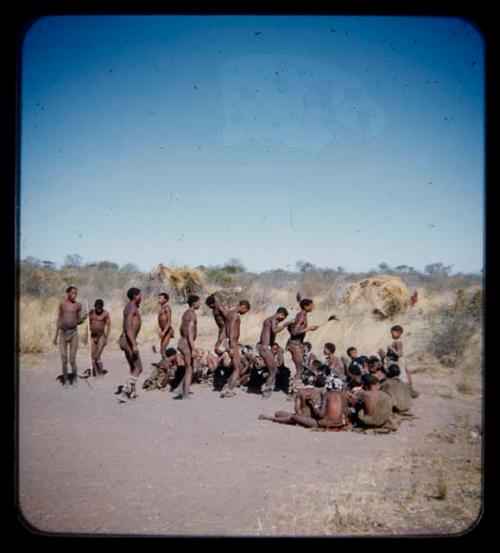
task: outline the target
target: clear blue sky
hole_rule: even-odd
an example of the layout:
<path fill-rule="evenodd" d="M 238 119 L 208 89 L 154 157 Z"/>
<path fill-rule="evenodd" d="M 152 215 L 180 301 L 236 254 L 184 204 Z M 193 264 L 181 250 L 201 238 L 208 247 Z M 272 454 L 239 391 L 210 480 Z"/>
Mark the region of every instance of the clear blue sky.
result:
<path fill-rule="evenodd" d="M 482 37 L 467 21 L 453 18 L 393 17 L 191 16 L 68 16 L 39 19 L 25 36 L 22 61 L 21 257 L 32 256 L 61 263 L 67 254 L 80 253 L 84 261 L 109 260 L 122 264 L 130 262 L 147 271 L 159 262 L 182 265 L 218 264 L 237 256 L 250 270 L 291 269 L 300 258 L 322 266 L 342 266 L 351 271 L 369 270 L 382 262 L 419 268 L 438 260 L 458 271 L 477 272 L 483 267 L 484 181 L 484 51 Z"/>

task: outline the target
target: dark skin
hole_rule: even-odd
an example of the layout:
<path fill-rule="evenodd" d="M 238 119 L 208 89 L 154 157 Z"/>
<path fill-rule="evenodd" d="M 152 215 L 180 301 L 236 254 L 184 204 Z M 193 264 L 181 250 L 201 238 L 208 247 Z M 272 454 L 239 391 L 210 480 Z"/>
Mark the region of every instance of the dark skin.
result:
<path fill-rule="evenodd" d="M 82 314 L 82 304 L 76 301 L 77 293 L 77 289 L 71 289 L 66 295 L 66 299 L 59 305 L 56 331 L 53 343 L 55 345 L 59 344 L 62 363 L 62 369 L 63 375 L 67 375 L 68 346 L 70 350 L 70 361 L 74 375 L 77 375 L 76 358 L 79 338 L 78 337 L 77 326 L 83 322 L 88 314 Z M 70 334 L 65 335 L 65 331 L 75 331 Z"/>
<path fill-rule="evenodd" d="M 99 375 L 103 374 L 102 371 L 101 355 L 104 348 L 107 345 L 109 336 L 111 329 L 111 324 L 109 312 L 105 310 L 99 305 L 95 305 L 93 310 L 90 311 L 89 316 L 89 321 L 91 336 L 91 347 L 92 367 L 95 375 Z"/>
<path fill-rule="evenodd" d="M 189 389 L 191 384 L 193 371 L 193 352 L 195 349 L 195 340 L 197 336 L 197 327 L 196 312 L 200 307 L 200 300 L 198 300 L 189 307 L 183 315 L 180 328 L 180 338 L 178 344 L 178 348 L 184 358 L 185 373 L 182 386 L 182 395 L 181 397 L 185 399 L 189 397 Z"/>
<path fill-rule="evenodd" d="M 170 341 L 174 336 L 174 331 L 172 325 L 171 309 L 166 298 L 160 295 L 158 302 L 160 306 L 158 317 L 158 322 L 160 330 L 158 334 L 160 338 L 160 352 L 163 360 Z"/>
<path fill-rule="evenodd" d="M 141 327 L 141 316 L 139 308 L 142 298 L 142 293 L 139 293 L 134 299 L 130 300 L 124 309 L 123 316 L 123 331 L 120 340 L 120 348 L 124 351 L 130 370 L 130 374 L 136 377 L 140 375 L 142 371 L 142 365 L 136 339 Z"/>
<path fill-rule="evenodd" d="M 293 335 L 304 334 L 308 332 L 317 330 L 318 326 L 314 326 L 308 327 L 307 314 L 313 311 L 313 303 L 304 307 L 297 315 L 295 319 L 291 324 L 291 334 Z M 294 344 L 290 344 L 287 349 L 291 352 L 292 359 L 296 369 L 295 380 L 300 381 L 302 377 L 303 349 L 303 345 Z"/>
<path fill-rule="evenodd" d="M 344 367 L 340 359 L 335 355 L 335 351 L 331 351 L 331 350 L 325 347 L 323 352 L 327 361 L 327 363 L 331 370 L 336 374 L 340 376 L 344 376 Z"/>
<path fill-rule="evenodd" d="M 276 412 L 274 417 L 270 417 L 265 415 L 260 415 L 259 419 L 285 424 L 293 425 L 297 424 L 306 428 L 321 427 L 327 426 L 331 428 L 345 426 L 343 418 L 347 416 L 347 403 L 343 394 L 336 391 L 327 392 L 324 397 L 323 402 L 319 405 L 314 402 L 312 391 L 308 389 L 300 389 L 297 394 L 294 414 L 281 411 Z M 314 418 L 306 416 L 301 414 L 301 408 L 303 404 L 307 404 L 314 415 Z"/>
<path fill-rule="evenodd" d="M 229 390 L 232 390 L 236 384 L 236 382 L 240 375 L 239 345 L 238 341 L 240 336 L 240 316 L 246 314 L 249 310 L 248 306 L 240 305 L 234 309 L 228 311 L 226 319 L 226 335 L 229 341 L 229 353 L 231 357 L 233 366 L 233 371 L 227 382 Z"/>
<path fill-rule="evenodd" d="M 226 318 L 228 311 L 226 307 L 219 303 L 215 303 L 208 306 L 212 310 L 214 319 L 217 326 L 219 330 L 217 340 L 214 347 L 216 353 L 226 338 Z"/>
<path fill-rule="evenodd" d="M 264 360 L 266 366 L 269 371 L 269 375 L 266 380 L 265 385 L 268 391 L 273 388 L 276 376 L 276 372 L 278 367 L 271 346 L 275 343 L 276 335 L 287 327 L 287 324 L 279 325 L 285 320 L 286 316 L 282 313 L 276 313 L 264 321 L 261 333 L 258 352 Z"/>

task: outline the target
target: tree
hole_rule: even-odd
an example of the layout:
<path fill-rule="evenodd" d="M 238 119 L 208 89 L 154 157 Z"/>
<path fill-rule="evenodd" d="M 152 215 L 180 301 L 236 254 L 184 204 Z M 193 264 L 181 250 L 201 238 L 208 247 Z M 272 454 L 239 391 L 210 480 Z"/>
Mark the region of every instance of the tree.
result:
<path fill-rule="evenodd" d="M 380 272 L 386 272 L 390 271 L 390 267 L 388 263 L 384 262 L 383 262 L 378 265 L 378 267 Z"/>
<path fill-rule="evenodd" d="M 246 268 L 240 259 L 236 258 L 230 258 L 223 266 L 224 271 L 231 273 L 246 272 Z"/>
<path fill-rule="evenodd" d="M 68 254 L 70 255 L 66 255 L 63 267 L 80 268 L 82 264 L 82 258 L 80 255 L 76 254 Z"/>
<path fill-rule="evenodd" d="M 424 268 L 425 273 L 431 276 L 448 276 L 450 273 L 453 265 L 445 266 L 440 262 L 426 265 Z"/>
<path fill-rule="evenodd" d="M 98 263 L 97 268 L 100 270 L 112 272 L 113 271 L 117 271 L 119 268 L 118 264 L 108 261 L 102 261 Z"/>
<path fill-rule="evenodd" d="M 342 273 L 344 273 L 346 269 L 344 267 L 340 266 L 337 267 L 337 272 Z"/>
<path fill-rule="evenodd" d="M 310 271 L 316 268 L 317 267 L 313 263 L 307 262 L 303 260 L 298 260 L 295 265 L 298 271 L 302 272 L 302 273 Z"/>
<path fill-rule="evenodd" d="M 53 262 L 49 260 L 44 260 L 43 262 L 42 260 L 43 268 L 45 269 L 52 270 L 56 270 L 56 264 Z"/>
<path fill-rule="evenodd" d="M 140 272 L 138 266 L 132 263 L 125 263 L 120 269 L 121 272 L 128 273 Z"/>

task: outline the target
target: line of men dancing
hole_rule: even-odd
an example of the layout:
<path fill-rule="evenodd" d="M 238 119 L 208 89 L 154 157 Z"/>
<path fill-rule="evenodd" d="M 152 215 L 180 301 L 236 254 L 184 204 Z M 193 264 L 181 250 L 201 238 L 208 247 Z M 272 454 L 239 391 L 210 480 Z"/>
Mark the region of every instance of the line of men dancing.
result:
<path fill-rule="evenodd" d="M 350 427 L 353 423 L 366 426 L 382 426 L 389 422 L 393 412 L 408 414 L 413 398 L 418 396 L 412 385 L 411 376 L 403 360 L 402 327 L 395 325 L 391 330 L 393 341 L 385 350 L 379 350 L 379 357 L 358 356 L 356 348 L 348 348 L 347 357 L 337 358 L 335 344 L 326 343 L 323 352 L 327 362 L 321 363 L 311 351 L 311 344 L 305 341 L 306 333 L 316 331 L 320 326 L 309 326 L 307 316 L 315 307 L 312 299 L 301 299 L 299 312 L 292 321 L 286 321 L 289 314 L 286 308 L 280 306 L 275 313 L 264 320 L 257 348 L 239 344 L 241 316 L 249 312 L 251 307 L 247 300 L 241 300 L 235 308 L 229 309 L 211 295 L 204 302 L 211 309 L 218 333 L 214 349 L 206 354 L 194 345 L 197 335 L 197 310 L 202 306 L 200 297 L 192 294 L 187 298 L 188 308 L 182 316 L 177 350 L 168 346 L 174 335 L 169 295 L 164 292 L 159 294 L 159 309 L 158 318 L 161 360 L 142 386 L 146 390 L 171 388 L 175 399 L 188 399 L 193 379 L 205 378 L 214 382 L 218 370 L 225 375 L 220 397 L 234 397 L 237 387 L 249 386 L 258 374 L 263 398 L 270 397 L 276 388 L 278 377 L 287 379 L 286 390 L 290 399 L 295 399 L 295 413 L 279 411 L 272 417 L 261 415 L 261 419 L 287 424 L 338 429 Z M 83 377 L 106 375 L 101 359 L 102 352 L 108 341 L 111 328 L 111 320 L 102 300 L 98 299 L 89 313 L 84 313 L 80 303 L 76 302 L 77 288 L 72 286 L 66 290 L 67 298 L 59 306 L 57 328 L 54 344 L 59 343 L 62 362 L 62 374 L 58 377 L 64 385 L 72 384 L 77 376 L 76 355 L 78 344 L 77 326 L 88 317 L 90 335 L 92 366 Z M 123 321 L 119 344 L 129 365 L 128 379 L 116 392 L 121 403 L 137 398 L 137 379 L 143 371 L 137 340 L 141 327 L 141 289 L 131 287 L 126 294 L 129 300 L 123 311 Z M 276 341 L 276 336 L 286 328 L 290 335 L 286 347 L 290 353 L 295 367 L 295 374 L 292 378 L 283 361 L 283 350 Z M 72 372 L 68 375 L 68 347 Z"/>

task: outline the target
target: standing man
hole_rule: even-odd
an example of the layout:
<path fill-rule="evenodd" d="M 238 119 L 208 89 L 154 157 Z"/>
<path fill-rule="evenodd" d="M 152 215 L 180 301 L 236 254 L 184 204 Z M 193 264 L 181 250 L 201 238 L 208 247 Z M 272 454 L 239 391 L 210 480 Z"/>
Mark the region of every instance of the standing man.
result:
<path fill-rule="evenodd" d="M 226 323 L 226 318 L 228 310 L 226 307 L 216 301 L 215 295 L 211 294 L 206 300 L 206 305 L 212 310 L 214 319 L 217 326 L 219 330 L 217 340 L 214 347 L 214 351 L 218 354 L 221 353 L 220 348 L 224 341 L 226 337 L 225 327 Z"/>
<path fill-rule="evenodd" d="M 226 340 L 228 343 L 229 353 L 232 361 L 233 371 L 226 384 L 221 392 L 221 397 L 233 397 L 235 394 L 234 388 L 237 380 L 240 375 L 240 353 L 238 340 L 240 336 L 240 316 L 246 314 L 251 308 L 250 303 L 246 300 L 241 300 L 237 307 L 227 312 L 225 329 L 226 335 Z"/>
<path fill-rule="evenodd" d="M 111 328 L 111 324 L 109 312 L 104 309 L 104 303 L 102 299 L 97 299 L 94 304 L 94 308 L 89 313 L 90 339 L 91 348 L 92 368 L 93 375 L 100 376 L 108 373 L 103 368 L 101 357 L 102 351 L 107 344 Z"/>
<path fill-rule="evenodd" d="M 286 348 L 291 354 L 296 370 L 295 376 L 291 379 L 290 386 L 290 392 L 293 393 L 296 391 L 297 382 L 302 381 L 303 347 L 304 338 L 307 332 L 316 330 L 319 326 L 314 326 L 308 327 L 307 315 L 314 309 L 313 300 L 309 299 L 302 299 L 300 302 L 301 311 L 297 315 L 295 319 L 289 326 L 290 337 Z"/>
<path fill-rule="evenodd" d="M 184 360 L 185 371 L 182 383 L 182 392 L 173 399 L 187 399 L 189 396 L 189 389 L 191 384 L 193 371 L 193 352 L 195 349 L 195 340 L 197 336 L 197 325 L 196 312 L 200 307 L 201 303 L 198 295 L 190 295 L 187 300 L 189 308 L 185 312 L 182 317 L 180 329 L 180 338 L 178 342 L 178 350 L 182 353 Z"/>
<path fill-rule="evenodd" d="M 141 316 L 139 308 L 142 298 L 141 290 L 137 288 L 130 288 L 127 293 L 129 302 L 125 307 L 123 313 L 123 329 L 119 341 L 120 348 L 124 351 L 126 359 L 129 365 L 129 376 L 126 383 L 122 388 L 119 398 L 120 403 L 126 402 L 137 397 L 136 390 L 136 386 L 137 380 L 143 369 L 139 351 L 137 344 L 137 339 L 141 326 Z"/>
<path fill-rule="evenodd" d="M 277 370 L 278 366 L 273 353 L 272 347 L 276 339 L 276 335 L 287 327 L 287 324 L 279 325 L 288 317 L 288 312 L 283 306 L 277 309 L 276 313 L 264 321 L 258 346 L 258 352 L 263 359 L 268 370 L 269 374 L 262 388 L 264 398 L 270 397 L 274 388 Z"/>
<path fill-rule="evenodd" d="M 76 354 L 79 340 L 77 326 L 81 324 L 87 317 L 87 313 L 82 313 L 82 303 L 76 302 L 77 292 L 77 287 L 71 286 L 66 289 L 66 294 L 67 298 L 59 304 L 56 328 L 56 332 L 53 343 L 59 346 L 62 363 L 62 378 L 61 380 L 64 385 L 68 384 L 73 384 L 77 376 Z M 68 345 L 70 349 L 70 361 L 72 369 L 71 377 L 67 372 L 68 356 Z"/>
<path fill-rule="evenodd" d="M 160 341 L 160 350 L 162 361 L 165 361 L 166 352 L 170 339 L 174 337 L 174 331 L 172 326 L 171 313 L 171 307 L 168 305 L 169 297 L 168 293 L 163 292 L 160 293 L 158 302 L 160 306 L 158 317 L 158 322 L 160 329 L 159 333 Z"/>

